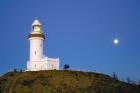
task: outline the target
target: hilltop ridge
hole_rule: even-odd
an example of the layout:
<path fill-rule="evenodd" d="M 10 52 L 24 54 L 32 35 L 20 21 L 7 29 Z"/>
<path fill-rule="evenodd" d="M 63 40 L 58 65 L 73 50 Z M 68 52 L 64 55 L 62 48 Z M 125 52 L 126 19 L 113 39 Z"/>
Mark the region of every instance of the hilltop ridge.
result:
<path fill-rule="evenodd" d="M 84 72 L 78 71 L 60 70 L 49 70 L 45 71 L 40 71 L 30 72 L 32 71 L 26 72 L 9 72 L 0 77 L 0 93 L 140 93 L 140 86 L 123 82 L 122 82 L 107 75 L 97 73 L 93 72 Z"/>

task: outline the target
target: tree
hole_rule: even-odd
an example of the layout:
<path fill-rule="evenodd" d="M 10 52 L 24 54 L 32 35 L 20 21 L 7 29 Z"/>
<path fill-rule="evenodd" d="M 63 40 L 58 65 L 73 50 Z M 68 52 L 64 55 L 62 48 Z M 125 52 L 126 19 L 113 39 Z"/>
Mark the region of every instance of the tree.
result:
<path fill-rule="evenodd" d="M 63 69 L 65 70 L 69 69 L 69 64 L 65 64 Z"/>

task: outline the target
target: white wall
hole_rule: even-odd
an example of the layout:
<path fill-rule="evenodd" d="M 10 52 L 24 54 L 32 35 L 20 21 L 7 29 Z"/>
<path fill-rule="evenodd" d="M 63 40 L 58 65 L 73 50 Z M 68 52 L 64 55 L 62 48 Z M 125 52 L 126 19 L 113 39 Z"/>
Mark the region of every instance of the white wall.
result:
<path fill-rule="evenodd" d="M 43 39 L 38 37 L 34 37 L 30 38 L 30 61 L 37 61 L 42 59 L 43 57 Z"/>

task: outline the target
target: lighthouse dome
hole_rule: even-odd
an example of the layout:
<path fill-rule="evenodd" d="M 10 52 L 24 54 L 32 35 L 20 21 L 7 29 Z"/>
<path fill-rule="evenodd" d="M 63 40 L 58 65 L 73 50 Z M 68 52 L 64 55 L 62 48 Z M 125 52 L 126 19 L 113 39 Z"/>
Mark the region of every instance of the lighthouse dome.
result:
<path fill-rule="evenodd" d="M 38 19 L 35 19 L 33 23 L 32 22 L 32 26 L 37 25 L 41 25 L 41 24 Z"/>

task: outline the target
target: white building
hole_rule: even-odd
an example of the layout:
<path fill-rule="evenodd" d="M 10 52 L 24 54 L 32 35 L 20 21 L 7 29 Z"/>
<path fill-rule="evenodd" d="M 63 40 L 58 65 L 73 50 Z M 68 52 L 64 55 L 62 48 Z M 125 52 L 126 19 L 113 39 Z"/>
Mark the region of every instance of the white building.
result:
<path fill-rule="evenodd" d="M 58 70 L 59 68 L 59 58 L 49 58 L 44 56 L 43 52 L 43 48 L 44 44 L 45 36 L 42 31 L 41 24 L 39 21 L 39 20 L 36 19 L 32 24 L 32 30 L 28 37 L 28 38 L 30 42 L 30 58 L 28 62 L 27 63 L 27 71 L 32 71 L 47 70 L 51 70 L 55 69 Z"/>

